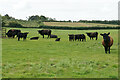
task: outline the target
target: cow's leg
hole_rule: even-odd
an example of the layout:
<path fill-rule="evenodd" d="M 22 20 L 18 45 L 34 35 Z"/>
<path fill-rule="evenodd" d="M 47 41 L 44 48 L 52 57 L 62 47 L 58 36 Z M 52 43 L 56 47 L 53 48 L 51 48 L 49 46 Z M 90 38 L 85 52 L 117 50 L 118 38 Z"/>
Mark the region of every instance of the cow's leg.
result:
<path fill-rule="evenodd" d="M 90 39 L 91 41 L 91 36 Z"/>
<path fill-rule="evenodd" d="M 51 35 L 48 35 L 48 39 L 50 36 Z"/>
<path fill-rule="evenodd" d="M 110 46 L 109 48 L 109 55 L 110 53 Z"/>
<path fill-rule="evenodd" d="M 85 39 L 82 39 L 82 43 L 83 41 Z"/>
<path fill-rule="evenodd" d="M 15 36 L 16 35 L 13 35 L 13 39 Z"/>
<path fill-rule="evenodd" d="M 18 37 L 18 41 L 20 41 L 20 37 Z"/>
<path fill-rule="evenodd" d="M 97 37 L 96 35 L 96 39 L 97 41 Z"/>
<path fill-rule="evenodd" d="M 93 38 L 92 36 L 92 40 L 95 40 Z"/>
<path fill-rule="evenodd" d="M 44 39 L 44 35 L 42 35 L 43 37 Z"/>
<path fill-rule="evenodd" d="M 107 55 L 107 47 L 105 47 L 105 52 Z"/>

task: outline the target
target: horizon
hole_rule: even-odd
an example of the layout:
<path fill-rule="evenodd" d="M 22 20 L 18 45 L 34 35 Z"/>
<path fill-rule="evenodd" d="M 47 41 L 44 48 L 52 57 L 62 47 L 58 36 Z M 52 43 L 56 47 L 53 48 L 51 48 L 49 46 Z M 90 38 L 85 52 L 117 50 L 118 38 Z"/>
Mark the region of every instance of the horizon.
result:
<path fill-rule="evenodd" d="M 19 1 L 15 0 L 11 1 L 7 0 L 3 0 L 3 1 L 0 0 L 1 2 L 0 8 L 1 7 L 0 13 L 3 17 L 6 14 L 15 18 L 16 19 L 28 20 L 26 19 L 30 16 L 37 15 L 42 15 L 46 17 L 54 18 L 59 21 L 66 21 L 71 20 L 71 21 L 88 20 L 102 20 L 100 21 L 109 20 L 118 20 L 118 4 L 119 0 L 101 0 L 102 1 L 92 0 L 90 1 L 86 0 L 82 1 L 84 0 L 53 0 L 49 1 L 45 0 L 44 1 L 40 0 L 34 0 L 36 1 L 30 0 L 23 0 Z M 7 3 L 7 7 L 6 5 Z"/>

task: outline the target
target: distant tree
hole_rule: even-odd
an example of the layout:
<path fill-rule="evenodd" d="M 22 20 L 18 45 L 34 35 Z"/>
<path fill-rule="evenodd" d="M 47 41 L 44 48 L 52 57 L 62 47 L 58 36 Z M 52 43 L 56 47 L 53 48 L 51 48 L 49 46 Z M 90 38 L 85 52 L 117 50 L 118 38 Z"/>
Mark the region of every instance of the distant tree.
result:
<path fill-rule="evenodd" d="M 40 20 L 40 17 L 37 15 L 33 16 L 35 15 L 31 16 L 29 16 L 28 21 L 36 20 Z"/>
<path fill-rule="evenodd" d="M 40 20 L 44 22 L 48 21 L 48 18 L 42 15 L 40 16 Z"/>

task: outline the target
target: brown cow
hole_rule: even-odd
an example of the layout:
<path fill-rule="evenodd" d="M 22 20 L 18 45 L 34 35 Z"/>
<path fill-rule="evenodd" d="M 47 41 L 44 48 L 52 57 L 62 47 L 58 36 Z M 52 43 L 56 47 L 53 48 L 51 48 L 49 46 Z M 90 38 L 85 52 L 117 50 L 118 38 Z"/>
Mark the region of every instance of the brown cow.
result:
<path fill-rule="evenodd" d="M 103 38 L 102 45 L 103 45 L 105 49 L 105 53 L 107 54 L 107 50 L 109 50 L 109 55 L 110 53 L 110 48 L 113 44 L 113 38 L 111 36 L 107 36 L 111 33 L 109 32 L 108 34 L 104 33 L 105 34 L 99 34 L 104 37 Z"/>
<path fill-rule="evenodd" d="M 41 34 L 43 37 L 44 39 L 44 35 L 48 35 L 48 39 L 49 38 L 51 34 L 51 30 L 38 30 L 39 34 Z"/>

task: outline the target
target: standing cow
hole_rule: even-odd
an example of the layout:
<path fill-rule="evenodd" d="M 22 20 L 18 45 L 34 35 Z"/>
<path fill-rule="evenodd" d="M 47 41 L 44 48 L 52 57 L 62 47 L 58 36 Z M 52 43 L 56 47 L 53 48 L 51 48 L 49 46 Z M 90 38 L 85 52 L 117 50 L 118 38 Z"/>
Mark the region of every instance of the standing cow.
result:
<path fill-rule="evenodd" d="M 83 40 L 81 41 L 85 40 L 86 42 L 86 38 L 84 34 L 76 34 L 75 37 L 75 42 L 76 40 L 80 41 Z"/>
<path fill-rule="evenodd" d="M 69 41 L 73 41 L 72 40 L 74 41 L 74 34 L 68 34 L 69 38 Z"/>
<path fill-rule="evenodd" d="M 98 36 L 98 32 L 89 32 L 91 33 L 86 33 L 88 37 L 89 35 L 91 41 L 91 37 L 93 41 L 94 36 L 95 37 L 97 41 Z"/>
<path fill-rule="evenodd" d="M 21 30 L 11 29 L 5 34 L 9 37 L 13 37 L 14 39 L 15 35 L 16 35 L 21 32 Z"/>
<path fill-rule="evenodd" d="M 108 49 L 109 51 L 109 55 L 110 53 L 110 48 L 113 44 L 113 38 L 111 36 L 107 36 L 111 33 L 109 32 L 108 34 L 104 33 L 105 34 L 99 34 L 104 37 L 103 38 L 102 45 L 103 45 L 105 49 L 105 53 L 107 54 Z"/>
<path fill-rule="evenodd" d="M 51 34 L 51 30 L 38 30 L 38 33 L 42 35 L 44 39 L 44 35 L 48 35 L 48 39 L 49 38 Z"/>
<path fill-rule="evenodd" d="M 82 42 L 83 40 L 86 41 L 86 36 L 84 34 L 80 34 L 80 42 L 82 38 Z"/>
<path fill-rule="evenodd" d="M 19 33 L 17 34 L 18 40 L 19 42 L 21 37 L 22 38 L 24 39 L 22 40 L 26 40 L 28 32 L 24 32 L 26 33 Z"/>

